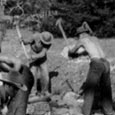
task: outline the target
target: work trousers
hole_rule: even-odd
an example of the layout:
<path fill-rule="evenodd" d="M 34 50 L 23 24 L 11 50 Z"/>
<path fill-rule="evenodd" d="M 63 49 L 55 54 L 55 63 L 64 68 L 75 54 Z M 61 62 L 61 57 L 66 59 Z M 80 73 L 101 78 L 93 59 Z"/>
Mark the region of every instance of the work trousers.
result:
<path fill-rule="evenodd" d="M 95 59 L 91 59 L 89 70 L 86 80 L 85 84 L 84 93 L 84 102 L 83 106 L 82 111 L 84 115 L 90 115 L 91 113 L 94 100 L 94 98 L 97 92 L 95 91 L 97 91 L 97 87 L 99 87 L 102 108 L 102 110 L 104 114 L 105 115 L 113 115 L 112 98 L 111 82 L 110 79 L 110 67 L 109 62 L 105 59 L 99 59 L 93 58 Z"/>

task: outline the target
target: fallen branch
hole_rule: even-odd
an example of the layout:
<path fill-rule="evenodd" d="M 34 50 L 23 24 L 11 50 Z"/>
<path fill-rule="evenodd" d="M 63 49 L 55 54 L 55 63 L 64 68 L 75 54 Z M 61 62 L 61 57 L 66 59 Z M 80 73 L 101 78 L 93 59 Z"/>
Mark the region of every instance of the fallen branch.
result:
<path fill-rule="evenodd" d="M 47 102 L 51 101 L 51 97 L 49 96 L 40 97 L 38 96 L 32 96 L 34 97 L 30 97 L 28 101 L 28 104 L 39 102 Z"/>

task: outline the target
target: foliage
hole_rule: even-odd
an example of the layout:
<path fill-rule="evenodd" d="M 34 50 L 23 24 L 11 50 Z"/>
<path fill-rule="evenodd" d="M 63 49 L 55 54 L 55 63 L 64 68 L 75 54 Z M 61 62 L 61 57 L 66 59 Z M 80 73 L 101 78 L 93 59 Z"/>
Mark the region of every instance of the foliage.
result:
<path fill-rule="evenodd" d="M 36 26 L 33 26 L 41 29 L 40 30 L 40 31 L 44 31 L 45 30 L 50 31 L 55 34 L 57 35 L 61 35 L 60 31 L 55 25 L 57 19 L 61 17 L 63 20 L 63 27 L 67 34 L 67 36 L 75 36 L 76 34 L 76 28 L 81 25 L 83 21 L 87 21 L 90 26 L 96 35 L 100 37 L 110 37 L 115 36 L 115 0 L 70 0 L 5 0 L 7 1 L 5 5 L 5 13 L 8 15 L 16 15 L 17 12 L 19 15 L 23 14 L 23 22 L 26 23 L 31 22 L 32 24 L 30 24 L 32 27 L 33 23 L 34 21 Z"/>
<path fill-rule="evenodd" d="M 75 31 L 76 28 L 81 25 L 83 21 L 87 21 L 96 35 L 102 37 L 110 37 L 115 36 L 115 5 L 115 1 L 113 0 L 102 0 L 104 1 L 96 0 L 58 0 L 55 2 L 53 2 L 51 9 L 55 11 L 58 11 L 58 16 L 56 17 L 62 17 L 66 22 L 71 24 L 71 27 L 68 28 L 68 24 L 65 24 L 65 27 L 64 27 L 68 34 L 72 36 L 74 34 L 71 28 Z M 72 32 L 67 32 L 70 31 Z"/>
<path fill-rule="evenodd" d="M 56 20 L 53 16 L 49 16 L 49 17 L 44 18 L 42 22 L 41 31 L 48 31 L 52 33 L 56 36 L 62 36 L 60 34 L 60 30 L 55 26 L 56 22 Z"/>

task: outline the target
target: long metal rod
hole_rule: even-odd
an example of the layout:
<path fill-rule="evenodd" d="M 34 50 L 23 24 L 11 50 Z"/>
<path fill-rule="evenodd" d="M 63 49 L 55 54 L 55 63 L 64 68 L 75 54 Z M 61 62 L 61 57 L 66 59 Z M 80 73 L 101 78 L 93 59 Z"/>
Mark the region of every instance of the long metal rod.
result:
<path fill-rule="evenodd" d="M 24 51 L 24 53 L 27 59 L 29 59 L 29 56 L 25 47 L 24 43 L 22 41 L 22 37 L 19 27 L 19 25 L 16 25 L 16 29 L 18 34 L 19 39 L 20 39 L 22 47 Z"/>

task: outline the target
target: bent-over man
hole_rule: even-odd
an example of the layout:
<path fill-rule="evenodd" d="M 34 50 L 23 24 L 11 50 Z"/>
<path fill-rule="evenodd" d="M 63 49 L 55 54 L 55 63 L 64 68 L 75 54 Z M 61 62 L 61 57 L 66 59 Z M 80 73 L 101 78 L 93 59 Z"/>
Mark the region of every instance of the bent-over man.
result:
<path fill-rule="evenodd" d="M 97 37 L 91 35 L 92 33 L 89 28 L 89 27 L 85 21 L 82 26 L 77 29 L 77 32 L 79 36 L 78 40 L 74 48 L 68 51 L 70 57 L 71 57 L 75 54 L 78 54 L 75 56 L 78 56 L 82 54 L 87 54 L 89 56 L 90 60 L 89 68 L 89 72 L 88 72 L 83 93 L 84 95 L 84 102 L 83 106 L 82 111 L 84 115 L 90 115 L 92 111 L 91 112 L 94 100 L 94 97 L 97 92 L 96 93 L 96 89 L 99 85 L 101 100 L 98 100 L 101 102 L 103 110 L 104 115 L 113 115 L 112 98 L 111 84 L 110 77 L 110 67 L 109 63 L 106 58 L 104 53 L 98 40 Z M 82 52 L 81 52 L 78 50 L 82 47 L 83 48 Z"/>

